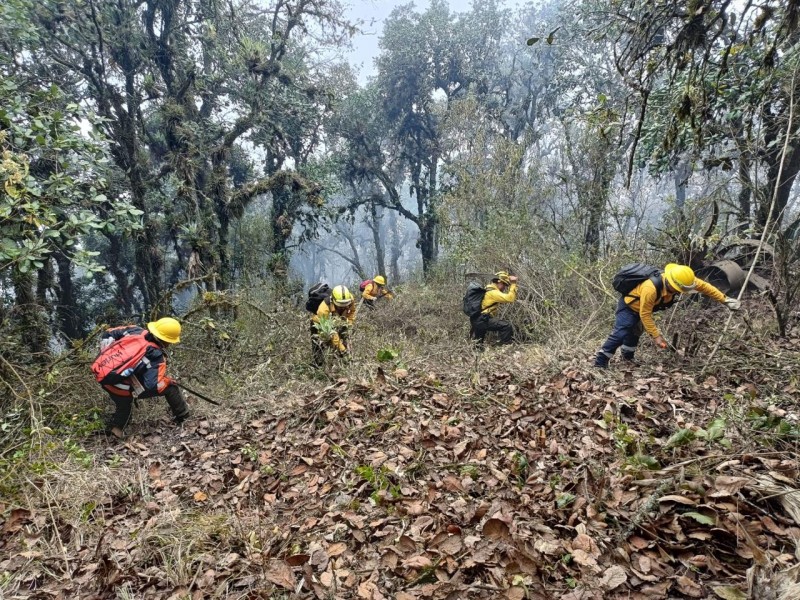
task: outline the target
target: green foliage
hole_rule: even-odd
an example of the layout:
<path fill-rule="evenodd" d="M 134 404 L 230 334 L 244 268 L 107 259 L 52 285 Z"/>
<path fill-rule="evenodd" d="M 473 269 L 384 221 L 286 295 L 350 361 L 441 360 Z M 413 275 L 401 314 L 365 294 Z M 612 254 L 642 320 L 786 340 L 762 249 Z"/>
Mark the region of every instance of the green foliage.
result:
<path fill-rule="evenodd" d="M 710 526 L 714 526 L 716 523 L 715 519 L 701 513 L 690 511 L 681 514 L 681 516 L 691 518 L 701 524 Z"/>
<path fill-rule="evenodd" d="M 661 466 L 658 460 L 651 456 L 637 453 L 627 459 L 626 464 L 634 470 L 638 470 L 642 468 L 649 470 L 659 470 Z"/>
<path fill-rule="evenodd" d="M 388 348 L 378 349 L 376 357 L 379 362 L 387 362 L 395 360 L 399 357 L 399 353 L 395 350 Z"/>
<path fill-rule="evenodd" d="M 746 416 L 747 420 L 753 428 L 759 431 L 772 434 L 777 438 L 789 441 L 800 439 L 800 425 L 795 421 L 789 421 L 782 417 L 756 406 L 751 406 Z"/>
<path fill-rule="evenodd" d="M 559 509 L 565 508 L 574 502 L 576 498 L 574 494 L 567 492 L 563 492 L 557 496 L 556 500 L 556 504 Z"/>
<path fill-rule="evenodd" d="M 337 330 L 340 325 L 341 319 L 335 316 L 324 316 L 314 323 L 314 326 L 321 338 L 328 340 L 332 338 L 333 335 Z"/>
<path fill-rule="evenodd" d="M 259 455 L 258 450 L 251 445 L 247 444 L 241 448 L 240 451 L 241 454 L 248 459 L 253 462 L 257 462 Z"/>
<path fill-rule="evenodd" d="M 685 428 L 680 429 L 668 439 L 664 447 L 667 449 L 677 447 L 688 444 L 694 440 L 696 436 L 695 431 Z"/>
<path fill-rule="evenodd" d="M 76 104 L 70 102 L 55 85 L 45 89 L 21 89 L 12 78 L 5 78 L 0 85 L 0 270 L 13 266 L 21 273 L 41 268 L 50 254 L 57 249 L 68 254 L 74 265 L 83 267 L 90 272 L 103 268 L 96 259 L 97 253 L 84 248 L 81 242 L 84 236 L 94 231 L 125 232 L 141 228 L 139 218 L 143 213 L 123 199 L 109 199 L 103 192 L 108 161 L 104 139 L 94 132 L 82 133 L 81 123 L 93 123 L 94 117 Z"/>
<path fill-rule="evenodd" d="M 451 160 L 444 168 L 446 180 L 453 182 L 445 187 L 438 212 L 443 244 L 456 260 L 463 261 L 475 256 L 496 252 L 497 239 L 514 239 L 519 246 L 534 246 L 540 243 L 542 225 L 538 216 L 550 190 L 543 185 L 536 165 L 525 165 L 525 146 L 507 139 L 501 134 L 476 97 L 470 96 L 454 104 L 445 120 L 444 127 L 448 140 L 447 148 L 451 154 Z M 486 147 L 492 148 L 492 154 L 486 155 Z"/>
<path fill-rule="evenodd" d="M 375 503 L 380 503 L 380 492 L 388 492 L 392 498 L 399 498 L 401 495 L 399 486 L 392 483 L 389 477 L 391 472 L 385 467 L 381 467 L 376 469 L 369 465 L 355 466 L 355 473 L 370 484 L 374 490 L 370 497 Z"/>

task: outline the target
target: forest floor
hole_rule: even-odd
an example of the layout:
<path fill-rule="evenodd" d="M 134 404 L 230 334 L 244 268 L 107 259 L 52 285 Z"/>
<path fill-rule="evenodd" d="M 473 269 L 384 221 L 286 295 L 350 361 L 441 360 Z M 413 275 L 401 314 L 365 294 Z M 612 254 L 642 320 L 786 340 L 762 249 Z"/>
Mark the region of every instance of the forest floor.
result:
<path fill-rule="evenodd" d="M 526 345 L 490 349 L 478 357 L 455 348 L 447 359 L 405 364 L 396 359 L 338 368 L 332 379 L 283 385 L 254 398 L 230 400 L 220 409 L 193 399 L 194 417 L 179 429 L 167 421 L 165 402 L 152 400 L 138 412 L 124 442 L 97 435 L 82 437 L 59 465 L 2 478 L 20 485 L 0 500 L 0 598 L 85 599 L 318 598 L 380 600 L 503 598 L 516 599 L 798 598 L 800 519 L 798 480 L 798 338 L 771 343 L 762 364 L 745 366 L 735 358 L 753 350 L 737 339 L 722 351 L 715 374 L 702 374 L 702 360 L 645 352 L 645 365 L 627 366 L 615 361 L 607 372 L 590 367 L 590 356 L 543 362 L 541 351 Z"/>

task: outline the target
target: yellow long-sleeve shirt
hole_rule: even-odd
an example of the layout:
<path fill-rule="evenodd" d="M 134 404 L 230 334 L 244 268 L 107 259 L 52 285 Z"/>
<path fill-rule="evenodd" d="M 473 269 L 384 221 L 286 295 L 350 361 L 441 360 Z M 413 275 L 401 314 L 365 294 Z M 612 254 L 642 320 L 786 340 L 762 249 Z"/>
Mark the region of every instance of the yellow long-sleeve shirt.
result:
<path fill-rule="evenodd" d="M 662 272 L 662 294 L 658 296 L 656 288 L 652 281 L 648 279 L 637 286 L 625 297 L 625 301 L 632 310 L 639 313 L 645 331 L 654 338 L 661 335 L 653 317 L 653 312 L 658 306 L 670 303 L 679 292 L 670 292 L 664 275 Z M 696 291 L 723 304 L 727 296 L 715 287 L 699 278 L 695 278 Z"/>
<path fill-rule="evenodd" d="M 517 288 L 517 284 L 513 283 L 510 285 L 507 292 L 503 292 L 498 289 L 496 285 L 492 283 L 486 286 L 486 291 L 481 306 L 481 314 L 487 314 L 493 317 L 497 309 L 499 303 L 512 303 L 516 300 Z"/>
<path fill-rule="evenodd" d="M 322 318 L 329 318 L 335 316 L 346 320 L 348 325 L 354 323 L 356 315 L 356 306 L 353 301 L 347 308 L 338 308 L 332 303 L 329 305 L 328 301 L 322 301 L 319 305 L 316 313 L 311 318 L 313 323 L 319 323 Z M 342 352 L 347 350 L 338 331 L 333 331 L 331 335 L 330 342 L 331 346 Z"/>
<path fill-rule="evenodd" d="M 380 285 L 373 281 L 371 283 L 367 284 L 362 293 L 362 299 L 369 301 L 373 301 L 381 298 L 392 299 L 393 297 L 392 293 L 383 286 Z"/>

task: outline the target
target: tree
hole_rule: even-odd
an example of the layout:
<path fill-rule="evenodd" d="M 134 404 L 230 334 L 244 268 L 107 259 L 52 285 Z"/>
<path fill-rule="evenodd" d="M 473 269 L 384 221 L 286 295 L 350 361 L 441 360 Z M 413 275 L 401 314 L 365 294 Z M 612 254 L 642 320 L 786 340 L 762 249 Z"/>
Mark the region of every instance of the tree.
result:
<path fill-rule="evenodd" d="M 50 333 L 47 321 L 46 292 L 53 287 L 51 259 L 55 258 L 59 268 L 58 315 L 63 330 L 73 338 L 82 335 L 82 326 L 70 316 L 75 304 L 73 293 L 73 269 L 79 268 L 89 273 L 102 269 L 95 260 L 96 252 L 88 251 L 81 242 L 93 231 L 126 232 L 140 229 L 139 217 L 143 214 L 124 199 L 111 200 L 106 195 L 107 145 L 95 130 L 81 134 L 81 124 L 96 122 L 91 115 L 77 105 L 68 101 L 58 87 L 40 88 L 30 85 L 21 88 L 13 78 L 5 78 L 0 85 L 0 185 L 0 276 L 11 276 L 20 329 L 30 352 L 45 353 Z M 38 282 L 33 278 L 38 269 Z M 33 292 L 35 282 L 39 291 Z"/>
<path fill-rule="evenodd" d="M 642 157 L 653 157 L 652 166 L 659 172 L 683 163 L 682 154 L 708 169 L 730 169 L 738 161 L 741 186 L 749 188 L 755 179 L 751 175 L 763 167 L 768 175 L 754 195 L 744 191 L 740 196 L 740 217 L 764 228 L 772 196 L 776 197 L 775 217 L 780 224 L 792 184 L 800 168 L 800 158 L 786 162 L 779 182 L 778 175 L 783 138 L 789 133 L 792 158 L 800 155 L 800 144 L 792 134 L 796 125 L 787 126 L 792 96 L 797 100 L 800 82 L 792 75 L 797 67 L 797 45 L 800 35 L 796 10 L 791 3 L 768 1 L 757 6 L 751 3 L 739 7 L 723 0 L 687 3 L 670 0 L 653 5 L 640 3 L 620 5 L 615 13 L 601 12 L 605 32 L 615 40 L 617 68 L 641 100 L 634 145 L 630 154 L 629 171 L 636 159 L 638 149 Z M 751 215 L 750 198 L 757 201 L 755 212 Z"/>
<path fill-rule="evenodd" d="M 212 287 L 229 285 L 231 273 L 228 246 L 231 220 L 241 217 L 246 206 L 258 195 L 272 193 L 279 207 L 277 215 L 293 221 L 298 206 L 320 206 L 320 188 L 284 165 L 310 149 L 302 140 L 316 140 L 315 126 L 302 116 L 314 115 L 327 100 L 308 63 L 312 52 L 300 43 L 300 34 L 313 30 L 326 33 L 309 37 L 319 44 L 337 44 L 349 30 L 336 0 L 280 0 L 265 8 L 251 0 L 224 3 L 213 0 L 125 0 L 115 3 L 12 0 L 35 25 L 35 42 L 16 50 L 19 61 L 49 80 L 65 79 L 96 108 L 103 121 L 115 163 L 125 175 L 133 203 L 143 212 L 144 226 L 136 241 L 136 282 L 147 310 L 163 295 L 165 240 L 171 240 L 185 272 L 190 260 L 206 269 Z M 244 142 L 280 158 L 258 169 L 242 168 L 242 160 L 233 157 Z M 285 223 L 275 225 L 276 240 L 281 241 Z"/>

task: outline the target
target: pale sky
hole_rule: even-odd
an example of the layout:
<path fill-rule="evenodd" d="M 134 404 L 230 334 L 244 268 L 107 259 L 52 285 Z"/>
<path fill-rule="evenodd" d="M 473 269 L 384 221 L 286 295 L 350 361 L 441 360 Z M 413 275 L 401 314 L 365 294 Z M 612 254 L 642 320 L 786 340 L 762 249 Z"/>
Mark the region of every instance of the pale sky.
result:
<path fill-rule="evenodd" d="M 347 57 L 350 62 L 359 68 L 361 83 L 365 82 L 367 77 L 373 73 L 373 60 L 378 54 L 379 50 L 378 46 L 383 27 L 383 21 L 396 6 L 409 4 L 409 0 L 345 0 L 344 4 L 348 7 L 347 14 L 352 21 L 359 19 L 364 22 L 360 28 L 365 32 L 352 39 L 353 49 Z M 449 6 L 453 12 L 466 12 L 470 10 L 473 0 L 449 0 Z M 430 4 L 429 0 L 414 0 L 415 10 L 419 12 L 424 12 Z M 503 4 L 507 7 L 515 7 L 530 3 L 532 0 L 504 0 Z"/>

